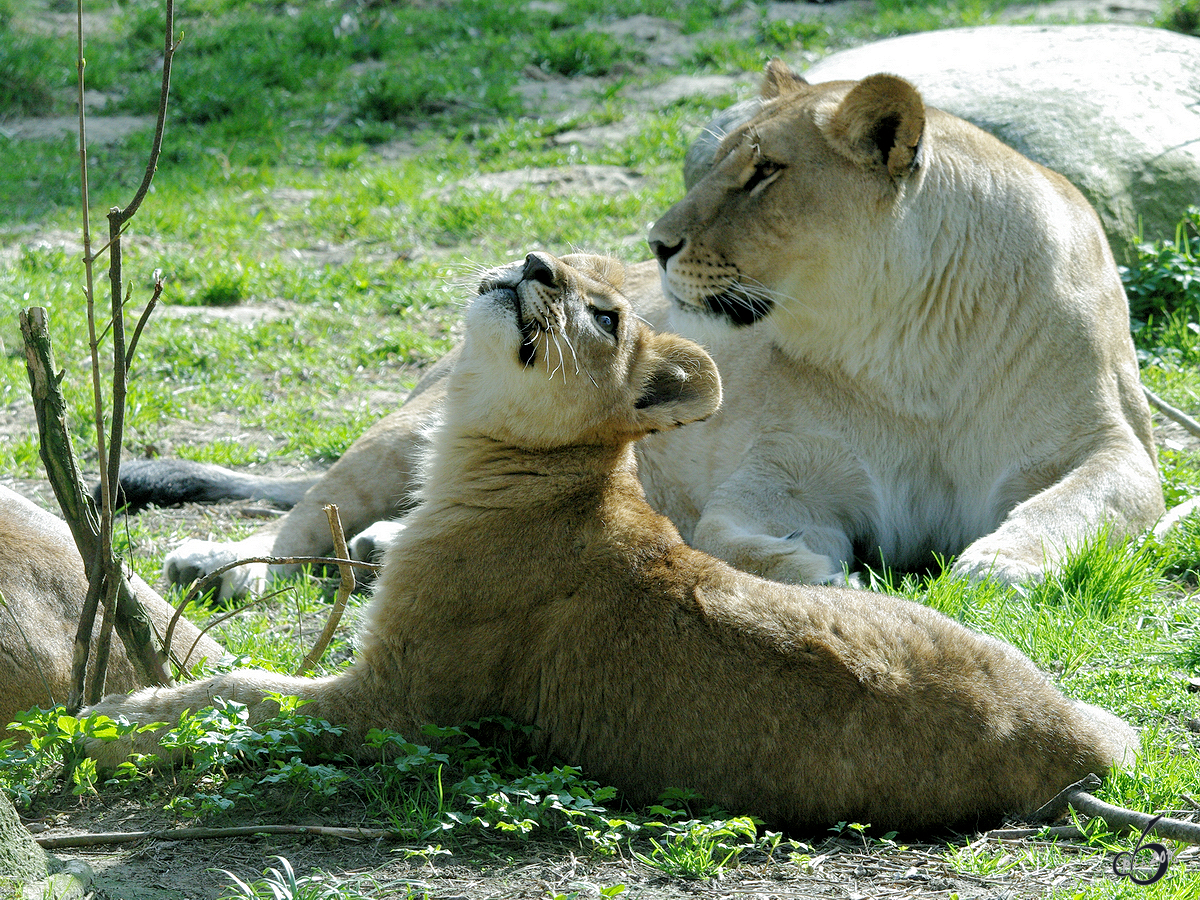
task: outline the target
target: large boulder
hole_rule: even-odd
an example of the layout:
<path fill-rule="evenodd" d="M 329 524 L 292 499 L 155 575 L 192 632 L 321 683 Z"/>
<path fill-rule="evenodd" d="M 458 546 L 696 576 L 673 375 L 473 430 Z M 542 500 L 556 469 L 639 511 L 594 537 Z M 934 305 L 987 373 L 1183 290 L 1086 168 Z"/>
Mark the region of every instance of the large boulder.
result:
<path fill-rule="evenodd" d="M 20 822 L 12 803 L 4 793 L 0 792 L 0 877 L 20 881 L 37 881 L 45 878 L 47 873 L 47 856 Z"/>
<path fill-rule="evenodd" d="M 76 861 L 64 865 L 44 852 L 21 823 L 11 802 L 5 793 L 0 792 L 0 898 L 18 898 L 24 900 L 52 897 L 62 900 L 79 900 L 85 895 L 91 881 L 91 870 L 86 864 Z"/>
<path fill-rule="evenodd" d="M 1065 175 L 1088 197 L 1100 214 L 1117 255 L 1138 232 L 1140 217 L 1146 239 L 1173 238 L 1176 224 L 1188 205 L 1200 204 L 1200 39 L 1154 28 L 1099 24 L 1051 26 L 992 26 L 921 33 L 885 40 L 836 53 L 811 66 L 804 74 L 810 82 L 856 79 L 878 72 L 896 73 L 916 84 L 928 103 L 978 125 L 1029 157 Z"/>

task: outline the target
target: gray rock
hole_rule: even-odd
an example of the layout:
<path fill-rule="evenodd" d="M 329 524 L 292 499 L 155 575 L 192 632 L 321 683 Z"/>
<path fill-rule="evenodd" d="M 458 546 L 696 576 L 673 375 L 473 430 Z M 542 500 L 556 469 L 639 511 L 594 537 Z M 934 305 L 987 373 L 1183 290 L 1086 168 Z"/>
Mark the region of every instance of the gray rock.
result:
<path fill-rule="evenodd" d="M 1088 197 L 1099 213 L 1117 255 L 1138 232 L 1140 216 L 1146 239 L 1173 238 L 1176 224 L 1188 205 L 1200 204 L 1200 38 L 1140 26 L 1102 25 L 994 26 L 920 33 L 882 41 L 833 54 L 803 73 L 812 82 L 858 78 L 878 72 L 895 73 L 915 83 L 928 103 L 973 122 L 1031 158 L 1065 175 Z"/>
<path fill-rule="evenodd" d="M 92 882 L 92 872 L 87 864 L 78 860 L 63 862 L 47 854 L 37 843 L 29 832 L 21 823 L 11 802 L 5 794 L 0 793 L 0 897 L 27 900 L 52 897 L 62 900 L 82 900 Z"/>
<path fill-rule="evenodd" d="M 18 881 L 39 881 L 47 876 L 47 855 L 21 823 L 11 802 L 6 795 L 0 792 L 0 877 L 6 877 Z"/>

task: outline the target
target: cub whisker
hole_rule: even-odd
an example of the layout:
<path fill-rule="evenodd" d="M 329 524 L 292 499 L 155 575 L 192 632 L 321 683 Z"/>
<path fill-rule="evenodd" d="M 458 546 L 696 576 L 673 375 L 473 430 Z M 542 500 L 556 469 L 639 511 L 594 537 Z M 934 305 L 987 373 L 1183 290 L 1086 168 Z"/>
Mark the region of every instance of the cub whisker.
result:
<path fill-rule="evenodd" d="M 575 366 L 575 373 L 578 377 L 580 373 L 580 364 L 574 347 L 570 340 L 568 335 L 564 331 L 563 338 L 568 348 L 571 352 Z"/>
<path fill-rule="evenodd" d="M 547 362 L 548 380 L 553 380 L 555 374 L 563 368 L 564 356 L 559 340 L 561 333 L 551 328 L 547 332 L 558 354 L 558 361 L 555 365 L 554 369 L 550 371 L 550 365 L 549 354 L 547 354 Z M 564 372 L 564 382 L 566 379 L 565 370 Z"/>

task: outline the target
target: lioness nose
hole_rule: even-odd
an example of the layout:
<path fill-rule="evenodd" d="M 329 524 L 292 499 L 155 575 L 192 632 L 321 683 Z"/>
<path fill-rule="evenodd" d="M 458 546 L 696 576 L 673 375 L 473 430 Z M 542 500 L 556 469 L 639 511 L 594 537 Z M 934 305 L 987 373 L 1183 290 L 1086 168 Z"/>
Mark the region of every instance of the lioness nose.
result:
<path fill-rule="evenodd" d="M 682 241 L 672 245 L 668 245 L 661 241 L 651 239 L 649 244 L 658 261 L 661 266 L 665 267 L 670 258 L 677 254 L 683 247 Z"/>
<path fill-rule="evenodd" d="M 529 253 L 526 258 L 522 275 L 525 280 L 535 280 L 552 287 L 555 283 L 555 277 L 553 267 L 541 253 Z"/>

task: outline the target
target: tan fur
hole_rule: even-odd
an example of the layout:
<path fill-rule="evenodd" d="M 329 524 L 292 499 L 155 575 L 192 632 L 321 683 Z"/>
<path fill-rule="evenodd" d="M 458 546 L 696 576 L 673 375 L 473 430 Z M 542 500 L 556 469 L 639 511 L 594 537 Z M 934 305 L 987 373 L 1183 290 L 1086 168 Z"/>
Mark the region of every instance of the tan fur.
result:
<path fill-rule="evenodd" d="M 845 567 L 866 563 L 918 569 L 957 556 L 957 572 L 1011 582 L 1038 578 L 1065 550 L 1107 524 L 1115 538 L 1145 530 L 1164 513 L 1148 409 L 1142 396 L 1120 279 L 1096 216 L 1073 186 L 960 119 L 924 105 L 914 88 L 894 76 L 810 86 L 776 60 L 767 70 L 763 99 L 732 118 L 727 136 L 707 135 L 689 155 L 690 191 L 654 225 L 650 238 L 662 267 L 661 289 L 652 262 L 630 268 L 626 290 L 641 316 L 704 344 L 722 371 L 727 402 L 720 413 L 701 425 L 639 444 L 640 473 L 652 505 L 672 519 L 689 543 L 746 570 L 788 583 L 839 580 Z M 421 430 L 444 393 L 444 368 L 425 382 L 417 398 L 366 433 L 283 521 L 237 545 L 191 542 L 171 555 L 191 572 L 242 555 L 314 553 L 329 541 L 321 505 L 336 501 L 352 533 L 392 513 L 417 485 Z M 708 310 L 723 301 L 733 312 L 751 302 L 771 303 L 771 312 L 756 324 L 733 327 L 727 314 Z M 258 588 L 267 571 L 246 569 L 228 593 Z"/>
<path fill-rule="evenodd" d="M 907 831 L 946 825 L 972 827 L 1036 808 L 1070 782 L 1125 760 L 1137 741 L 1132 729 L 1104 711 L 1065 699 L 1019 652 L 915 603 L 843 589 L 778 585 L 741 572 L 688 547 L 670 523 L 647 506 L 635 469 L 631 440 L 710 415 L 720 401 L 719 378 L 710 358 L 689 340 L 651 332 L 600 278 L 613 278 L 610 261 L 535 254 L 489 278 L 467 313 L 466 341 L 451 377 L 421 503 L 388 553 L 365 624 L 359 657 L 345 675 L 313 681 L 244 671 L 175 689 L 151 690 L 103 703 L 97 711 L 166 722 L 216 695 L 248 702 L 252 719 L 271 711 L 266 690 L 312 699 L 306 711 L 347 727 L 344 749 L 352 749 L 369 727 L 386 726 L 410 733 L 422 723 L 453 723 L 501 714 L 533 727 L 537 749 L 581 766 L 587 776 L 617 786 L 634 803 L 646 803 L 670 786 L 692 788 L 731 811 L 751 813 L 778 827 L 817 828 L 848 819 Z M 116 763 L 114 747 L 93 748 L 103 765 Z M 615 338 L 606 331 L 600 315 L 616 315 Z"/>
<path fill-rule="evenodd" d="M 8 735 L 2 729 L 19 711 L 66 702 L 70 684 L 74 638 L 87 585 L 84 567 L 65 523 L 6 488 L 0 487 L 0 640 L 0 739 Z M 184 664 L 190 668 L 205 659 L 215 662 L 225 654 L 219 645 L 181 617 L 173 637 L 174 654 L 180 658 L 191 651 Z M 114 636 L 106 683 L 110 691 L 130 691 L 141 685 L 119 639 Z M 131 581 L 135 595 L 145 605 L 157 634 L 163 635 L 174 610 L 136 575 Z M 95 653 L 89 659 L 89 669 L 94 669 Z M 99 634 L 99 617 L 95 633 Z"/>

